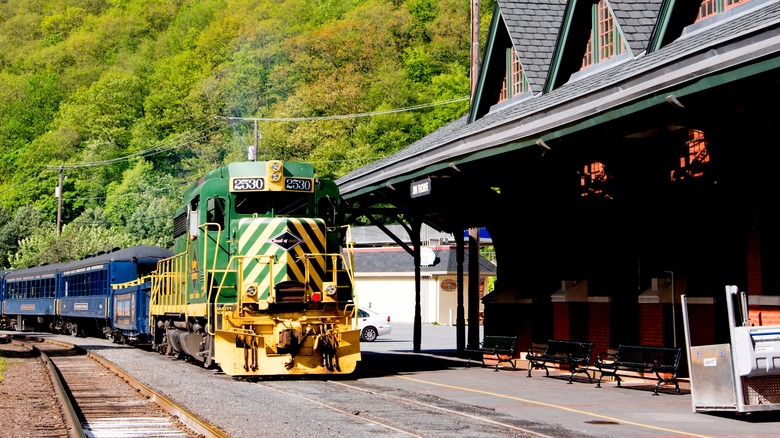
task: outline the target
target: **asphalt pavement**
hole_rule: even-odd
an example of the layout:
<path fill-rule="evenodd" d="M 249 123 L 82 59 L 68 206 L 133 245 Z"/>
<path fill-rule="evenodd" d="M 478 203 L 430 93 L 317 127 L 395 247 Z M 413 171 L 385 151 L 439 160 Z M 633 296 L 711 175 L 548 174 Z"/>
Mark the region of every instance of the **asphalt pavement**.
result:
<path fill-rule="evenodd" d="M 530 379 L 523 363 L 516 369 L 503 367 L 497 372 L 474 361 L 466 367 L 467 359 L 458 356 L 456 349 L 456 329 L 452 326 L 422 325 L 421 352 L 413 352 L 413 325 L 408 323 L 394 323 L 392 333 L 373 342 L 362 342 L 364 369 L 373 370 L 359 377 L 371 383 L 419 393 L 424 393 L 458 402 L 490 409 L 526 420 L 555 424 L 594 436 L 617 437 L 780 437 L 780 411 L 746 413 L 722 412 L 694 412 L 691 393 L 684 384 L 682 394 L 676 394 L 673 388 L 661 389 L 659 396 L 653 396 L 654 380 L 626 380 L 620 388 L 613 382 L 602 382 L 601 388 L 596 388 L 595 379 L 589 383 L 584 375 L 576 374 L 572 384 L 567 384 L 569 373 L 552 371 L 547 378 L 543 370 L 534 370 Z"/>

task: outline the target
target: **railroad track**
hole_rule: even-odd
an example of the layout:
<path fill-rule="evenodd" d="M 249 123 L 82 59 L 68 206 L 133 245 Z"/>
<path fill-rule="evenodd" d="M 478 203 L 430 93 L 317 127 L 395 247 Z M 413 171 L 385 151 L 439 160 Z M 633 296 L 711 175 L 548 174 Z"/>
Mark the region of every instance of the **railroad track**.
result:
<path fill-rule="evenodd" d="M 194 438 L 227 437 L 219 429 L 198 418 L 171 400 L 147 387 L 100 357 L 69 344 L 50 340 L 44 341 L 30 337 L 14 337 L 12 342 L 40 352 L 40 357 L 50 371 L 56 392 L 60 395 L 65 421 L 69 436 L 106 437 L 128 436 L 137 437 L 171 437 Z M 54 436 L 62 436 L 62 429 L 57 425 L 51 427 Z"/>

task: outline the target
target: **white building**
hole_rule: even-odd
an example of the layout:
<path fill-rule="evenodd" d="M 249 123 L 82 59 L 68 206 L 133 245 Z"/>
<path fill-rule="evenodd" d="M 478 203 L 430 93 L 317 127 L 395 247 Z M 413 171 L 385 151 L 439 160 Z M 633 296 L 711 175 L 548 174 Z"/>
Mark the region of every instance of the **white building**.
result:
<path fill-rule="evenodd" d="M 415 269 L 412 255 L 399 247 L 355 248 L 355 280 L 359 306 L 371 308 L 390 315 L 393 322 L 413 322 L 415 310 Z M 435 264 L 421 267 L 421 316 L 423 324 L 437 324 L 455 325 L 457 316 L 457 269 L 456 246 L 442 245 L 429 247 L 435 257 Z M 484 294 L 488 278 L 496 276 L 496 267 L 489 261 L 480 255 L 480 298 Z M 464 316 L 468 319 L 468 250 L 465 251 L 463 267 L 463 284 Z M 480 301 L 480 319 L 482 319 L 483 306 Z"/>

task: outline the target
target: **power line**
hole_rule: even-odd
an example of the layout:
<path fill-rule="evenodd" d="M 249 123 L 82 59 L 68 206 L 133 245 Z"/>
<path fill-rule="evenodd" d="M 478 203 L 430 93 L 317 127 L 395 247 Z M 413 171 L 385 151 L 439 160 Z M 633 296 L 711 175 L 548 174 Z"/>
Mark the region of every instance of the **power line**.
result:
<path fill-rule="evenodd" d="M 269 118 L 224 117 L 217 117 L 230 121 L 236 120 L 243 121 L 268 121 L 287 122 L 310 121 L 335 120 L 357 118 L 396 113 L 416 110 L 425 108 L 450 104 L 469 100 L 469 97 L 460 97 L 444 101 L 422 104 L 409 107 L 387 110 L 371 112 L 341 115 L 310 117 Z"/>

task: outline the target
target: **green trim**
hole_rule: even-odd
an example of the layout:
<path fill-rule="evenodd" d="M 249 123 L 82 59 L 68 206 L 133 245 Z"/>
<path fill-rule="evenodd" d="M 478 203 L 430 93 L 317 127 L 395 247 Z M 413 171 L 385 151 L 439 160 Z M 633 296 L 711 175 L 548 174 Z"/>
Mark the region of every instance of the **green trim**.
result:
<path fill-rule="evenodd" d="M 666 33 L 672 11 L 674 10 L 675 0 L 668 0 L 663 2 L 659 15 L 648 45 L 647 52 L 650 53 L 657 51 L 661 48 L 661 43 Z"/>
<path fill-rule="evenodd" d="M 567 3 L 566 9 L 564 13 L 564 17 L 555 47 L 553 55 L 552 55 L 547 78 L 543 87 L 543 94 L 550 93 L 553 89 L 553 84 L 556 82 L 560 67 L 561 61 L 564 51 L 564 47 L 569 37 L 569 33 L 573 19 L 575 9 L 576 9 L 577 0 L 572 0 Z"/>
<path fill-rule="evenodd" d="M 410 174 L 405 174 L 361 189 L 351 193 L 343 194 L 344 199 L 356 197 L 385 187 L 387 183 L 399 185 L 399 191 L 402 184 L 409 182 L 419 177 L 426 177 L 448 167 L 451 163 L 458 164 L 470 162 L 514 151 L 535 145 L 536 141 L 540 138 L 547 140 L 564 137 L 589 128 L 639 112 L 658 105 L 668 105 L 664 98 L 671 93 L 680 98 L 762 73 L 773 70 L 780 69 L 780 53 L 774 57 L 759 62 L 698 79 L 687 85 L 682 84 L 677 88 L 671 88 L 655 92 L 652 97 L 647 97 L 555 130 L 535 134 L 530 138 L 526 138 L 518 141 L 476 152 L 466 156 L 421 168 Z"/>
<path fill-rule="evenodd" d="M 468 122 L 471 123 L 476 120 L 476 115 L 480 106 L 481 98 L 484 88 L 486 80 L 487 68 L 493 58 L 493 54 L 496 36 L 499 23 L 503 23 L 503 19 L 498 2 L 496 2 L 490 29 L 487 40 L 483 59 L 480 70 L 480 76 L 476 86 L 468 117 Z"/>

